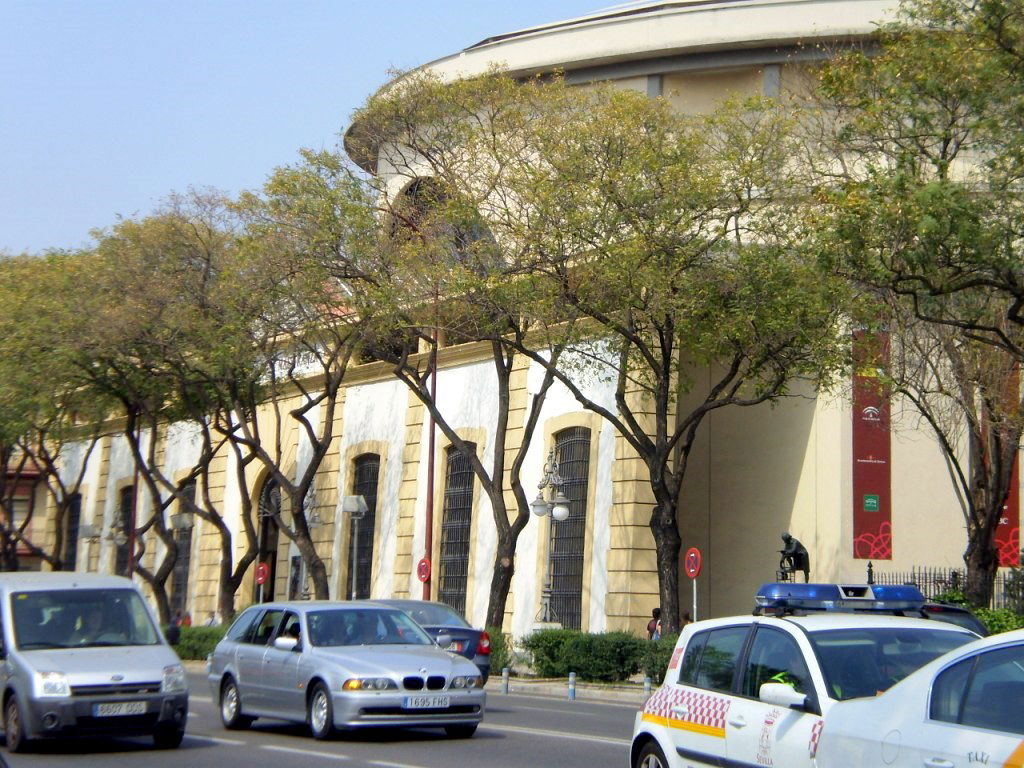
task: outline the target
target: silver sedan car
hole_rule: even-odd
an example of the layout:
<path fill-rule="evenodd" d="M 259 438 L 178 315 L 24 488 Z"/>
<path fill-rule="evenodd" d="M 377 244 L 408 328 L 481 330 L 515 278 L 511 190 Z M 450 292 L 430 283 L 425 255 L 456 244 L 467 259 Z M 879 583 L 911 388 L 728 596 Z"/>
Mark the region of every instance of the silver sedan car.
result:
<path fill-rule="evenodd" d="M 470 660 L 441 649 L 403 610 L 356 602 L 305 601 L 256 604 L 240 614 L 208 659 L 208 677 L 226 729 L 247 728 L 257 716 L 308 723 L 314 737 L 322 740 L 341 730 L 370 726 L 437 726 L 453 737 L 471 737 L 483 716 L 486 699 L 479 670 Z"/>

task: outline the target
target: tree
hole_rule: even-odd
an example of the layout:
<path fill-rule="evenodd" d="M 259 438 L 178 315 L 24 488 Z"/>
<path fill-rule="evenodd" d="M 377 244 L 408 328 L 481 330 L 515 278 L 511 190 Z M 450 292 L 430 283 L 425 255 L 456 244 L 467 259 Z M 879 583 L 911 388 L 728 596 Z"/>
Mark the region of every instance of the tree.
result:
<path fill-rule="evenodd" d="M 524 303 L 543 301 L 542 286 L 530 285 L 521 272 L 520 243 L 495 238 L 490 228 L 490 217 L 500 214 L 492 195 L 501 177 L 493 163 L 495 143 L 524 138 L 530 123 L 546 116 L 524 109 L 523 90 L 506 79 L 469 80 L 447 85 L 428 77 L 413 76 L 399 91 L 378 93 L 356 117 L 357 134 L 347 138 L 347 149 L 357 155 L 380 152 L 389 172 L 374 177 L 374 197 L 384 226 L 377 252 L 384 254 L 389 266 L 379 271 L 379 296 L 390 308 L 374 325 L 366 346 L 374 357 L 391 363 L 395 374 L 423 404 L 437 428 L 466 459 L 488 500 L 497 533 L 485 625 L 501 627 L 513 579 L 518 539 L 530 519 L 530 504 L 520 476 L 554 377 L 547 371 L 520 422 L 515 421 L 511 394 L 514 375 L 525 359 L 510 341 L 510 335 L 528 336 L 533 320 L 521 310 Z M 489 351 L 497 388 L 491 461 L 486 464 L 473 445 L 462 438 L 440 405 L 432 384 L 443 345 L 476 342 Z M 556 362 L 563 349 L 556 341 L 548 347 Z M 465 131 L 466 123 L 479 127 L 479 132 Z M 511 142 L 503 150 L 514 151 Z"/>
<path fill-rule="evenodd" d="M 53 570 L 63 569 L 71 560 L 66 535 L 69 511 L 78 499 L 88 460 L 101 435 L 110 401 L 85 391 L 71 352 L 79 328 L 69 288 L 81 286 L 83 275 L 80 254 L 54 251 L 36 256 L 25 254 L 0 259 L 0 303 L 6 310 L 0 321 L 4 350 L 0 360 L 0 497 L 6 520 L 0 531 L 0 547 L 3 553 L 3 570 L 16 570 L 17 547 L 22 546 L 43 559 Z M 53 537 L 48 548 L 40 536 L 28 537 L 27 532 L 37 513 L 34 493 L 24 516 L 16 522 L 14 502 L 19 485 L 42 483 L 54 508 Z"/>
<path fill-rule="evenodd" d="M 763 101 L 734 104 L 709 117 L 692 119 L 676 115 L 665 102 L 608 87 L 569 88 L 558 78 L 521 83 L 493 72 L 479 78 L 444 85 L 425 73 L 407 76 L 384 95 L 395 102 L 390 122 L 368 139 L 359 120 L 349 137 L 350 153 L 376 163 L 380 173 L 437 178 L 448 196 L 446 238 L 474 214 L 484 221 L 503 258 L 499 272 L 479 281 L 480 294 L 502 308 L 518 293 L 518 312 L 530 322 L 513 324 L 501 338 L 568 388 L 583 407 L 606 418 L 645 462 L 656 505 L 649 521 L 657 553 L 662 618 L 668 633 L 679 629 L 679 506 L 688 459 L 700 423 L 712 411 L 729 405 L 755 405 L 782 396 L 795 375 L 824 380 L 840 361 L 836 338 L 842 291 L 799 246 L 803 235 L 792 209 L 793 191 L 805 188 L 791 161 L 796 148 L 788 120 Z M 595 374 L 615 380 L 615 409 L 587 397 L 581 379 Z M 711 386 L 698 392 L 697 369 L 712 371 Z M 571 359 L 550 352 L 571 349 Z"/>
<path fill-rule="evenodd" d="M 262 306 L 245 284 L 247 264 L 239 255 L 239 223 L 222 194 L 192 191 L 185 195 L 172 195 L 154 214 L 138 220 L 124 220 L 100 235 L 90 264 L 94 283 L 99 287 L 86 311 L 89 322 L 80 335 L 81 367 L 91 392 L 99 392 L 118 403 L 121 426 L 153 507 L 151 516 L 137 523 L 134 569 L 153 589 L 163 621 L 170 619 L 167 586 L 177 559 L 177 544 L 165 514 L 172 504 L 210 524 L 217 533 L 221 557 L 218 572 L 217 603 L 220 615 L 229 619 L 234 613 L 234 596 L 258 551 L 246 468 L 251 459 L 241 458 L 234 463 L 242 501 L 240 549 L 218 503 L 211 496 L 211 472 L 216 470 L 215 460 L 228 450 L 221 429 L 225 389 L 256 387 L 265 370 L 251 343 L 248 325 Z M 174 429 L 191 430 L 193 447 L 186 458 L 185 475 L 174 477 L 166 467 L 162 450 Z M 143 564 L 149 530 L 162 544 L 153 570 Z"/>
<path fill-rule="evenodd" d="M 827 130 L 812 137 L 818 149 L 821 250 L 839 271 L 919 321 L 912 325 L 918 335 L 924 323 L 939 326 L 924 333 L 943 354 L 943 380 L 955 376 L 961 418 L 965 419 L 972 446 L 971 471 L 961 470 L 958 482 L 967 477 L 967 594 L 973 603 L 988 604 L 997 564 L 992 537 L 1009 487 L 1009 458 L 1015 450 L 1017 395 L 1008 396 L 995 379 L 1020 366 L 1024 301 L 1021 238 L 1022 122 L 1021 9 L 1011 2 L 971 3 L 958 0 L 906 0 L 896 22 L 882 27 L 878 56 L 857 52 L 835 58 L 823 71 L 819 101 Z"/>
<path fill-rule="evenodd" d="M 237 206 L 247 225 L 241 247 L 236 289 L 250 305 L 238 316 L 246 319 L 238 324 L 255 356 L 255 376 L 245 379 L 230 377 L 221 382 L 221 406 L 217 429 L 245 461 L 256 461 L 281 488 L 285 509 L 271 511 L 275 524 L 299 549 L 317 600 L 330 598 L 327 570 L 311 536 L 309 520 L 315 505 L 315 481 L 333 440 L 340 392 L 352 356 L 360 341 L 360 329 L 373 311 L 372 282 L 366 279 L 376 266 L 371 245 L 375 241 L 376 221 L 361 188 L 330 153 L 306 151 L 297 165 L 276 169 L 260 193 L 244 193 Z M 302 462 L 291 450 L 293 434 L 309 448 Z"/>

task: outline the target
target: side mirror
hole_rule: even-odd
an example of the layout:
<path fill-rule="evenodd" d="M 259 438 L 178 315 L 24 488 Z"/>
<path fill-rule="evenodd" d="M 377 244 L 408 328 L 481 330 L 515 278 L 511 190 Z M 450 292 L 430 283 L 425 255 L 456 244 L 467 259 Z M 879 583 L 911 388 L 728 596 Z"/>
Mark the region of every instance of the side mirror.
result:
<path fill-rule="evenodd" d="M 765 683 L 760 687 L 759 694 L 760 701 L 764 703 L 782 707 L 806 710 L 807 706 L 807 696 L 794 690 L 792 686 L 781 683 Z"/>
<path fill-rule="evenodd" d="M 443 649 L 447 649 L 449 645 L 451 645 L 453 639 L 451 635 L 447 633 L 440 633 L 436 639 L 436 643 Z"/>
<path fill-rule="evenodd" d="M 290 636 L 280 636 L 274 639 L 273 646 L 279 650 L 290 651 L 295 650 L 298 645 L 298 639 Z"/>

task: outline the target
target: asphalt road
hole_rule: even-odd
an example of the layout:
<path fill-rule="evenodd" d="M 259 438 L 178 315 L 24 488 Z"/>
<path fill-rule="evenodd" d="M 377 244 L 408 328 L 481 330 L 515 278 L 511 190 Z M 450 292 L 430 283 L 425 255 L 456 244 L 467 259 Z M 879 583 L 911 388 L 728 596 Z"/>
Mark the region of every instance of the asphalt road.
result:
<path fill-rule="evenodd" d="M 150 739 L 137 739 L 43 742 L 31 754 L 2 756 L 11 768 L 58 766 L 62 768 L 115 768 L 121 766 L 144 766 L 148 768 L 248 768 L 268 766 L 287 768 L 328 768 L 332 766 L 388 768 L 460 768 L 467 765 L 500 768 L 626 768 L 628 747 L 638 703 L 586 700 L 568 701 L 562 697 L 514 693 L 501 695 L 497 679 L 488 685 L 488 701 L 484 720 L 473 739 L 449 740 L 440 729 L 368 731 L 345 735 L 328 742 L 313 741 L 305 727 L 259 720 L 248 732 L 225 731 L 220 723 L 217 706 L 201 673 L 190 673 L 190 718 L 185 740 L 178 750 L 159 751 L 152 748 Z"/>

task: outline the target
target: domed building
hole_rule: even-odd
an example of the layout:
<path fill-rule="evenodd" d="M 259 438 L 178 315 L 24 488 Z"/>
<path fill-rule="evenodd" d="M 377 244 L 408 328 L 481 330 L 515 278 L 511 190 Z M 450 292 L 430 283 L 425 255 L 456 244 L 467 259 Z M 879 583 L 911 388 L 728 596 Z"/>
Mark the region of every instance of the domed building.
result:
<path fill-rule="evenodd" d="M 858 375 L 845 389 L 827 397 L 805 388 L 772 405 L 721 409 L 704 419 L 690 462 L 678 521 L 684 549 L 698 548 L 704 565 L 696 582 L 696 618 L 749 611 L 757 585 L 775 579 L 785 531 L 808 549 L 811 581 L 865 582 L 869 561 L 880 575 L 918 567 L 959 568 L 966 543 L 963 515 L 938 445 L 903 403 L 883 399 Z M 346 376 L 330 453 L 317 486 L 315 543 L 329 573 L 331 597 L 430 597 L 458 607 L 475 626 L 484 624 L 496 548 L 496 530 L 490 504 L 465 459 L 439 432 L 432 437 L 427 409 L 382 362 L 355 365 Z M 630 3 L 576 18 L 491 37 L 424 67 L 448 79 L 483 73 L 495 65 L 521 76 L 560 70 L 571 84 L 600 80 L 666 100 L 682 113 L 706 113 L 728 95 L 761 93 L 777 95 L 805 87 L 816 64 L 842 46 L 866 44 L 893 4 L 879 0 L 683 0 Z M 568 509 L 564 522 L 534 517 L 520 535 L 504 630 L 521 637 L 543 619 L 546 602 L 562 625 L 592 631 L 623 629 L 641 633 L 659 599 L 654 543 L 648 523 L 653 498 L 646 473 L 627 442 L 597 414 L 583 409 L 567 389 L 555 384 L 547 398 L 521 472 L 528 493 L 541 483 L 549 457 L 557 457 Z M 86 478 L 68 545 L 91 571 L 123 568 L 126 544 L 98 535 L 129 520 L 136 480 L 124 438 L 113 436 L 65 469 Z M 452 428 L 488 464 L 494 453 L 498 390 L 493 361 L 485 345 L 451 343 L 440 353 L 436 403 Z M 193 526 L 178 526 L 182 556 L 173 582 L 172 606 L 200 617 L 214 609 L 220 549 L 212 527 L 197 520 Z M 259 514 L 260 585 L 254 565 L 235 599 L 238 609 L 253 600 L 303 596 L 307 579 L 298 549 L 272 524 L 272 515 Z M 250 491 L 237 487 L 230 458 L 224 456 L 209 497 L 224 507 L 226 523 L 238 535 L 244 492 L 255 509 L 280 509 L 280 492 L 268 477 L 254 477 Z M 538 365 L 523 362 L 511 374 L 510 440 L 515 440 L 543 374 Z M 168 476 L 179 477 L 198 451 L 195 434 L 172 427 L 162 449 Z M 596 379 L 586 385 L 587 398 L 615 409 L 614 383 Z M 1001 535 L 1016 543 L 1017 493 L 1010 498 Z M 692 612 L 690 584 L 682 579 L 681 609 Z M 291 450 L 298 466 L 308 452 L 297 435 Z M 353 157 L 371 172 L 377 170 L 366 157 Z M 78 532 L 78 520 L 95 535 Z"/>

